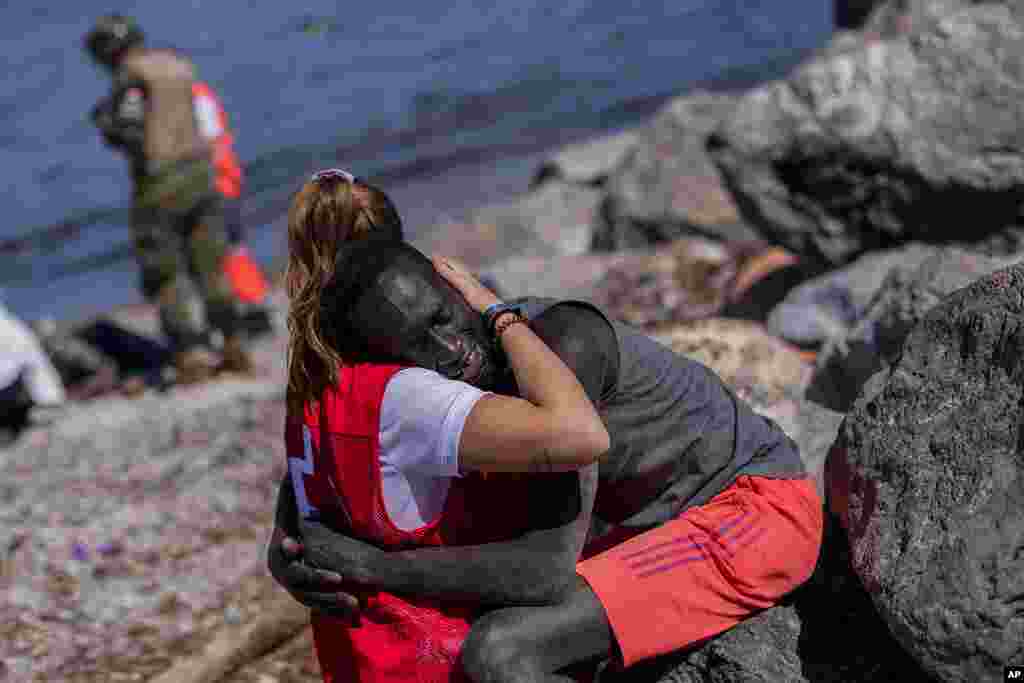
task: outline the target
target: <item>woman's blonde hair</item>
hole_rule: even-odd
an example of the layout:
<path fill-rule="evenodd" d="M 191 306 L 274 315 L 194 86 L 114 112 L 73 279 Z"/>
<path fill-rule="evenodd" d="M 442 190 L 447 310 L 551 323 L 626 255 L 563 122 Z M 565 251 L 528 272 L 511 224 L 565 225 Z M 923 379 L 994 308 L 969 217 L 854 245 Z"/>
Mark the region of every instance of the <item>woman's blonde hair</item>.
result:
<path fill-rule="evenodd" d="M 320 319 L 320 299 L 323 288 L 332 275 L 339 246 L 347 241 L 386 234 L 399 241 L 403 238 L 401 220 L 393 204 L 384 192 L 344 172 L 333 169 L 315 174 L 295 195 L 288 213 L 288 261 L 285 279 L 286 292 L 289 299 L 288 328 L 288 381 L 287 394 L 289 406 L 299 414 L 307 402 L 319 400 L 324 390 L 337 383 L 338 368 L 345 361 L 325 340 Z"/>

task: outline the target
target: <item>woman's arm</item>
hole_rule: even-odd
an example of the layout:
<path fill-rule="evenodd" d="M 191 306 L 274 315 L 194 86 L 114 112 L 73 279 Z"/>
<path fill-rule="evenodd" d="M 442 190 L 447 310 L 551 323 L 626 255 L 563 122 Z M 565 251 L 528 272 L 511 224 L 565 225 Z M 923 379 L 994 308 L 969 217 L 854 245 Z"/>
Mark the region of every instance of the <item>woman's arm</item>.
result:
<path fill-rule="evenodd" d="M 302 530 L 307 558 L 317 566 L 336 571 L 350 581 L 380 590 L 446 599 L 471 599 L 490 604 L 538 604 L 558 602 L 575 584 L 575 566 L 590 527 L 592 510 L 598 484 L 597 467 L 592 465 L 575 472 L 532 476 L 531 481 L 530 531 L 516 539 L 473 546 L 420 548 L 389 553 L 345 536 L 322 525 L 303 523 Z M 616 382 L 618 371 L 618 348 L 612 328 L 602 316 L 586 307 L 558 304 L 532 323 L 540 335 L 578 376 L 589 398 L 598 403 L 605 388 Z"/>
<path fill-rule="evenodd" d="M 597 467 L 592 465 L 575 472 L 537 476 L 531 487 L 531 530 L 516 539 L 474 546 L 426 547 L 403 551 L 383 551 L 369 544 L 346 537 L 319 523 L 301 521 L 304 555 L 311 564 L 335 571 L 355 584 L 388 592 L 449 600 L 470 600 L 492 605 L 525 604 L 550 604 L 560 601 L 574 586 L 575 566 L 587 536 L 597 483 Z M 500 509 L 479 514 L 503 514 Z"/>
<path fill-rule="evenodd" d="M 504 328 L 497 338 L 509 360 L 519 391 L 519 397 L 490 394 L 480 399 L 469 413 L 463 427 L 458 452 L 460 467 L 465 470 L 520 472 L 548 472 L 571 470 L 594 463 L 610 448 L 610 438 L 601 419 L 576 375 L 526 324 L 512 324 Z M 444 259 L 435 258 L 434 263 L 440 274 L 461 293 L 471 307 L 479 313 L 500 300 L 469 272 Z M 510 322 L 511 312 L 498 318 L 497 326 Z"/>

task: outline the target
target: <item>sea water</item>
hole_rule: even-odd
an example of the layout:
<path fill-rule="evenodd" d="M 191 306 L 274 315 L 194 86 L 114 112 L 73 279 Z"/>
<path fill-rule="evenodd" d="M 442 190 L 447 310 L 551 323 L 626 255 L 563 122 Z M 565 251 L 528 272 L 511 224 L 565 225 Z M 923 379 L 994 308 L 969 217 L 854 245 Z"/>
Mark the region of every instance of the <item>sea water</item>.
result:
<path fill-rule="evenodd" d="M 124 2 L 115 8 L 107 1 L 77 0 L 73 3 L 8 3 L 0 12 L 0 34 L 5 60 L 0 97 L 4 126 L 0 128 L 0 286 L 4 303 L 23 318 L 77 318 L 140 299 L 128 225 L 129 176 L 123 157 L 103 146 L 87 112 L 109 89 L 109 78 L 82 52 L 82 37 L 96 17 L 113 9 L 137 17 L 152 46 L 173 46 L 185 52 L 223 99 L 246 171 L 243 211 L 250 246 L 264 265 L 281 262 L 287 201 L 311 170 L 337 164 L 378 182 L 396 199 L 410 234 L 475 205 L 501 200 L 524 190 L 547 149 L 640 122 L 668 98 L 699 85 L 742 85 L 777 76 L 808 51 L 824 43 L 832 30 L 831 2 L 821 0 L 645 0 L 636 4 L 598 0 L 463 0 L 255 3 L 238 0 Z"/>

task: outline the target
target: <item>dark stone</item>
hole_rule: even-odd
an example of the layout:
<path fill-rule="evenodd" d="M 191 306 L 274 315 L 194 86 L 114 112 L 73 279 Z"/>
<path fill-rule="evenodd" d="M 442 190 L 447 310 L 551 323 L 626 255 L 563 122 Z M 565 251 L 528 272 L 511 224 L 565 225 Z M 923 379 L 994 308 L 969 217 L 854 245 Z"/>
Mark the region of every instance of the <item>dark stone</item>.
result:
<path fill-rule="evenodd" d="M 530 187 L 536 187 L 552 180 L 560 180 L 574 184 L 601 187 L 608 177 L 618 166 L 636 143 L 635 131 L 628 130 L 607 136 L 601 137 L 570 145 L 561 149 L 551 157 L 543 162 L 535 173 Z"/>
<path fill-rule="evenodd" d="M 732 94 L 700 92 L 674 99 L 661 109 L 650 123 L 634 131 L 635 141 L 604 183 L 605 197 L 601 213 L 602 222 L 594 237 L 594 248 L 598 250 L 618 250 L 638 247 L 688 236 L 699 236 L 731 241 L 752 240 L 756 235 L 741 220 L 731 197 L 723 185 L 718 171 L 708 157 L 705 148 L 706 137 L 734 108 L 738 98 Z"/>
<path fill-rule="evenodd" d="M 820 346 L 831 339 L 845 337 L 853 326 L 864 316 L 887 274 L 894 269 L 913 270 L 924 260 L 936 252 L 936 248 L 928 245 L 911 244 L 902 248 L 865 254 L 849 265 L 803 283 L 789 291 L 785 297 L 769 314 L 766 323 L 771 332 L 795 344 L 810 347 Z"/>
<path fill-rule="evenodd" d="M 954 248 L 934 248 L 923 250 L 916 246 L 910 250 L 901 250 L 886 256 L 906 255 L 904 260 L 888 260 L 891 267 L 888 274 L 875 273 L 882 283 L 857 322 L 852 325 L 847 333 L 835 336 L 828 341 L 818 356 L 815 372 L 807 389 L 807 398 L 833 410 L 844 412 L 849 410 L 864 384 L 876 372 L 898 359 L 906 334 L 922 320 L 930 309 L 946 296 L 983 276 L 1009 264 L 1013 260 L 992 258 Z"/>
<path fill-rule="evenodd" d="M 999 254 L 1020 249 L 1019 219 L 1024 187 L 1024 33 L 1017 17 L 1006 6 L 987 3 L 936 16 L 926 14 L 912 34 L 888 41 L 865 41 L 836 53 L 826 51 L 787 78 L 750 91 L 706 143 L 715 160 L 743 215 L 766 238 L 823 269 L 843 265 L 866 251 L 891 248 L 910 241 L 981 244 Z"/>
<path fill-rule="evenodd" d="M 810 581 L 790 595 L 783 604 L 753 617 L 723 634 L 689 650 L 639 664 L 625 671 L 602 674 L 599 683 L 641 683 L 647 681 L 662 683 L 892 683 L 929 683 L 933 681 L 892 637 L 851 568 L 844 533 L 836 522 L 829 520 L 818 566 Z"/>
<path fill-rule="evenodd" d="M 1020 425 L 1024 402 L 1024 264 L 993 273 L 956 292 L 934 307 L 907 336 L 897 361 L 870 378 L 844 422 L 828 461 L 826 475 L 831 507 L 848 533 L 853 567 L 894 636 L 925 670 L 942 681 L 1001 681 L 1004 664 L 1024 661 L 1024 466 Z"/>
<path fill-rule="evenodd" d="M 833 17 L 835 27 L 841 29 L 856 29 L 862 27 L 875 8 L 882 3 L 882 0 L 833 0 Z"/>
<path fill-rule="evenodd" d="M 604 672 L 598 683 L 641 683 L 648 680 L 663 683 L 858 683 L 925 683 L 931 680 L 892 637 L 851 567 L 849 549 L 843 529 L 831 518 L 826 518 L 825 537 L 813 577 L 776 607 L 766 610 L 719 636 L 699 644 L 689 650 L 642 663 L 622 672 Z M 818 478 L 842 416 L 805 401 L 787 399 L 764 403 L 760 394 L 748 398 L 759 413 L 776 420 L 797 444 L 810 472 Z"/>

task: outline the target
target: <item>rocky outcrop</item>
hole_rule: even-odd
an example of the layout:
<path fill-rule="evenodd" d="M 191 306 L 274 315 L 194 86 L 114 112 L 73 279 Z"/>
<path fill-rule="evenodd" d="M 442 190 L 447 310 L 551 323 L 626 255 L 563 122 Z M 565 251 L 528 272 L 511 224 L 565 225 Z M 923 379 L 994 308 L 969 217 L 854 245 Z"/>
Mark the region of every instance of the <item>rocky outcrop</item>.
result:
<path fill-rule="evenodd" d="M 865 254 L 849 265 L 803 283 L 792 289 L 780 303 L 772 309 L 765 324 L 772 333 L 795 344 L 807 347 L 817 347 L 833 339 L 844 337 L 857 322 L 862 319 L 886 277 L 894 269 L 913 270 L 938 249 L 929 245 L 911 244 L 901 248 Z"/>
<path fill-rule="evenodd" d="M 560 180 L 577 185 L 584 185 L 598 187 L 604 184 L 607 179 L 631 152 L 637 141 L 637 133 L 633 130 L 627 130 L 622 132 L 569 145 L 561 149 L 554 155 L 541 164 L 532 181 L 531 186 L 537 186 L 552 180 Z"/>
<path fill-rule="evenodd" d="M 839 526 L 828 522 L 819 563 L 811 579 L 779 605 L 753 617 L 721 635 L 691 650 L 643 663 L 614 676 L 602 675 L 601 683 L 629 683 L 637 681 L 658 681 L 662 683 L 750 683 L 880 683 L 894 681 L 928 683 L 932 681 L 904 651 L 888 632 L 851 568 L 845 536 Z M 786 398 L 773 400 L 756 391 L 747 398 L 759 413 L 775 420 L 798 445 L 810 473 L 820 482 L 826 457 L 843 416 L 806 401 Z"/>
<path fill-rule="evenodd" d="M 1004 4 L 1016 11 L 1018 3 L 1001 0 L 884 0 L 880 2 L 873 2 L 875 6 L 864 19 L 861 27 L 866 36 L 885 39 L 907 34 L 913 32 L 932 17 L 942 16 L 973 5 L 990 4 Z"/>
<path fill-rule="evenodd" d="M 867 41 L 858 47 L 810 61 L 785 80 L 759 87 L 748 93 L 708 141 L 709 150 L 746 219 L 766 237 L 821 268 L 841 266 L 866 251 L 889 248 L 908 241 L 936 243 L 961 242 L 1008 254 L 1020 245 L 1018 230 L 1024 174 L 1024 32 L 1010 7 L 984 3 L 940 16 L 927 15 L 911 35 L 888 41 Z"/>
<path fill-rule="evenodd" d="M 723 186 L 717 170 L 705 151 L 706 138 L 735 107 L 736 95 L 701 92 L 673 99 L 659 111 L 652 121 L 634 132 L 635 141 L 606 181 L 602 218 L 595 235 L 595 249 L 617 250 L 690 236 L 701 236 L 727 240 L 749 240 L 755 237 L 753 231 L 741 221 L 735 205 Z"/>
<path fill-rule="evenodd" d="M 427 254 L 438 252 L 457 259 L 475 269 L 484 268 L 511 257 L 547 257 L 585 253 L 590 249 L 601 193 L 592 187 L 555 179 L 539 185 L 515 200 L 474 210 L 464 223 L 440 226 L 416 240 L 416 247 Z"/>
<path fill-rule="evenodd" d="M 521 256 L 512 257 L 485 269 L 482 274 L 491 279 L 505 292 L 516 295 L 567 298 L 582 298 L 612 309 L 613 314 L 637 325 L 710 316 L 719 309 L 738 270 L 737 256 L 726 246 L 706 239 L 689 238 L 658 246 L 607 253 L 602 252 L 564 256 L 539 257 Z M 673 318 L 675 308 L 684 308 L 688 302 L 694 316 Z"/>
<path fill-rule="evenodd" d="M 946 296 L 988 274 L 1017 260 L 992 258 L 955 248 L 932 248 L 928 250 L 916 249 L 905 254 L 909 257 L 903 262 L 895 262 L 864 313 L 847 334 L 834 337 L 827 342 L 818 356 L 814 374 L 807 389 L 807 398 L 831 409 L 843 412 L 849 410 L 864 384 L 874 373 L 898 359 L 906 334 L 924 318 L 930 309 Z"/>
<path fill-rule="evenodd" d="M 930 674 L 943 681 L 1001 681 L 1004 664 L 1024 661 L 1024 462 L 1021 458 L 1021 408 L 1024 400 L 1024 266 L 1018 265 L 996 272 L 954 293 L 934 308 L 906 337 L 899 360 L 870 379 L 844 422 L 828 462 L 826 475 L 832 508 L 848 532 L 853 566 L 895 638 Z"/>

